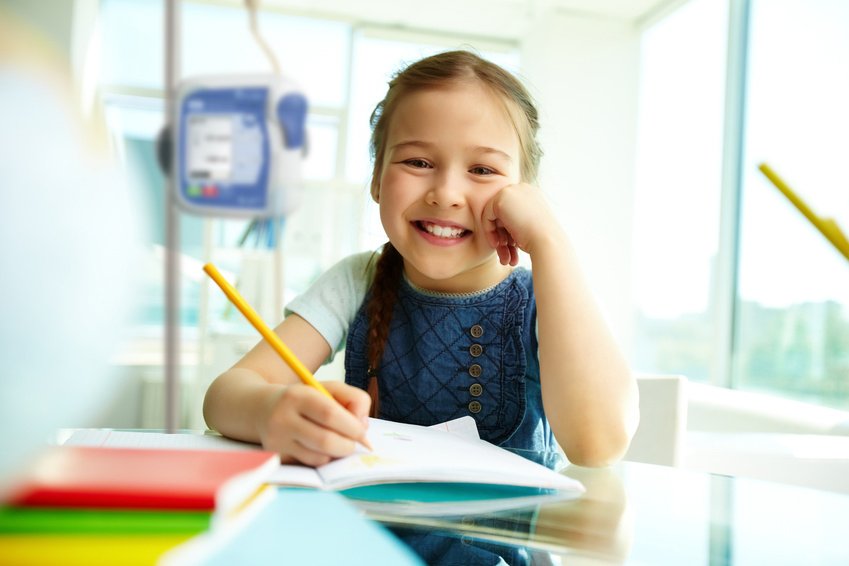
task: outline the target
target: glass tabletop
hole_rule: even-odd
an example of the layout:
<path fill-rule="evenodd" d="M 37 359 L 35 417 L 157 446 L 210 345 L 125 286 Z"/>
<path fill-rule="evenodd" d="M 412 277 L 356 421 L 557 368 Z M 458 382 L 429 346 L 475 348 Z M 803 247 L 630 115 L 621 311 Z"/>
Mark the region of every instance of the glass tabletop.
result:
<path fill-rule="evenodd" d="M 633 463 L 622 463 L 609 468 L 591 469 L 568 466 L 562 472 L 581 481 L 587 489 L 581 497 L 530 504 L 501 510 L 464 513 L 461 506 L 446 514 L 422 516 L 364 509 L 365 514 L 385 525 L 421 555 L 428 564 L 673 564 L 678 565 L 849 564 L 849 495 L 775 483 L 720 476 L 667 467 Z"/>

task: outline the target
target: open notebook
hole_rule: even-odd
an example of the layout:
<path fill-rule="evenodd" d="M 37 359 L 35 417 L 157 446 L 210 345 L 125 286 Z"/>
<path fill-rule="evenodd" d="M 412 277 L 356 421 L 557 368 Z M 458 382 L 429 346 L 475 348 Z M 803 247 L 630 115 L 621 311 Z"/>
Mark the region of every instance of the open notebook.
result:
<path fill-rule="evenodd" d="M 285 485 L 294 485 L 334 490 L 341 490 L 359 486 L 390 483 L 423 482 L 506 485 L 579 492 L 584 491 L 578 482 L 536 463 L 484 441 L 425 427 L 372 419 L 369 426 L 368 438 L 374 448 L 372 453 L 361 447 L 353 454 L 316 468 L 283 464 L 272 476 L 270 482 Z"/>

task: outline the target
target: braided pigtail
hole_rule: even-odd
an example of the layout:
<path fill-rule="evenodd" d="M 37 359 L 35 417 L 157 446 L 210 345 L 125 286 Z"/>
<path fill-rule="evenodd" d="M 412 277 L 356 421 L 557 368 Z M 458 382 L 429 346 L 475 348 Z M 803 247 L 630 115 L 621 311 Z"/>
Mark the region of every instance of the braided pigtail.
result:
<path fill-rule="evenodd" d="M 389 329 L 396 300 L 403 267 L 403 260 L 401 256 L 391 243 L 387 242 L 377 263 L 369 301 L 366 308 L 369 322 L 367 355 L 369 380 L 367 390 L 372 400 L 370 416 L 377 416 L 379 408 L 378 381 L 378 372 L 388 337 Z"/>

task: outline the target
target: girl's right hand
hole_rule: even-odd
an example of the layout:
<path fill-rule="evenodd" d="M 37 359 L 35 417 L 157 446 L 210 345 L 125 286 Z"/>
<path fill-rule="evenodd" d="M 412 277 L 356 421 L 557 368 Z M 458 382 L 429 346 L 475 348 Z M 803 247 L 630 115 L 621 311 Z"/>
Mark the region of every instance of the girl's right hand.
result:
<path fill-rule="evenodd" d="M 371 400 L 365 391 L 338 381 L 322 382 L 335 399 L 330 399 L 315 388 L 299 383 L 279 388 L 271 395 L 258 423 L 259 434 L 264 449 L 280 453 L 282 463 L 300 463 L 312 466 L 320 466 L 330 461 L 353 453 L 359 440 L 364 438 L 368 424 L 368 416 Z"/>

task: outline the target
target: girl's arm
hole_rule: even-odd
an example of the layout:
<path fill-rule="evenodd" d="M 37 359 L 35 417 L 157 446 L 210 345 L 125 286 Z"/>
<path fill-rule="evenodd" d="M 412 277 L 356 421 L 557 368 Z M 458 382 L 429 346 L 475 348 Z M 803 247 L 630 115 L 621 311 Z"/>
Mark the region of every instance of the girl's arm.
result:
<path fill-rule="evenodd" d="M 364 437 L 370 400 L 366 392 L 337 381 L 323 382 L 335 399 L 329 399 L 314 388 L 304 385 L 264 339 L 232 367 L 213 381 L 206 393 L 203 410 L 207 425 L 228 437 L 262 444 L 265 449 L 280 453 L 284 461 L 296 461 L 316 466 L 353 452 L 357 440 Z M 331 348 L 318 331 L 298 315 L 290 315 L 274 330 L 311 372 L 315 372 L 331 352 Z"/>
<path fill-rule="evenodd" d="M 540 370 L 544 409 L 558 442 L 572 463 L 585 466 L 606 465 L 618 459 L 625 453 L 639 420 L 638 395 L 635 379 L 607 327 L 581 274 L 575 254 L 566 236 L 538 188 L 525 185 L 512 185 L 502 190 L 490 201 L 484 212 L 484 220 L 490 222 L 493 235 L 491 241 L 505 264 L 511 259 L 510 247 L 514 246 L 528 253 L 531 258 L 537 308 Z"/>

